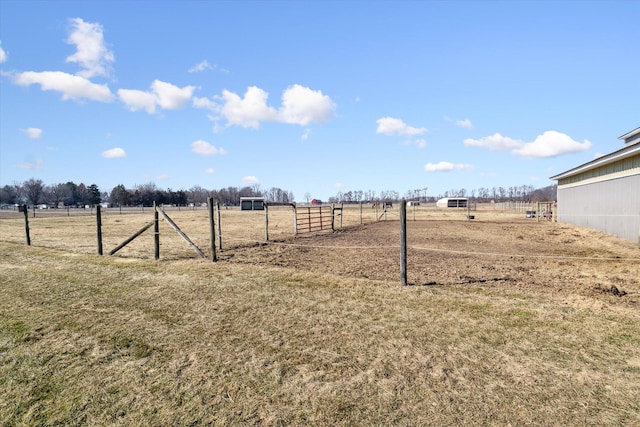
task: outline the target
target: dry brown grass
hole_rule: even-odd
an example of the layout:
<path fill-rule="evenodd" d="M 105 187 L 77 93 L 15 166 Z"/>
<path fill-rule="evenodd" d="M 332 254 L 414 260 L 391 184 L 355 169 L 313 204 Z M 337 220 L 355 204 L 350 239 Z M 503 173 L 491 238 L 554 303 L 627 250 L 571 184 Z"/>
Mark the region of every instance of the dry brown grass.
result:
<path fill-rule="evenodd" d="M 264 239 L 261 218 L 229 211 L 220 263 L 201 260 L 165 224 L 161 225 L 161 261 L 153 261 L 152 235 L 146 233 L 114 257 L 95 255 L 95 217 L 31 219 L 33 247 L 25 247 L 19 219 L 0 219 L 0 424 L 5 425 L 547 425 L 640 425 L 640 262 L 608 259 L 638 259 L 640 251 L 632 245 L 594 231 L 553 223 L 541 223 L 495 212 L 477 213 L 477 221 L 463 221 L 452 212 L 445 219 L 425 210 L 424 221 L 409 222 L 409 277 L 414 286 L 399 287 L 397 222 L 369 224 L 329 235 L 292 239 L 283 231 L 268 245 L 250 243 Z M 105 250 L 115 246 L 151 219 L 148 215 L 105 215 Z M 208 247 L 207 211 L 168 213 L 203 250 Z M 283 214 L 281 222 L 270 217 L 270 223 L 291 230 L 290 214 Z M 609 291 L 613 284 L 628 294 L 618 298 Z"/>

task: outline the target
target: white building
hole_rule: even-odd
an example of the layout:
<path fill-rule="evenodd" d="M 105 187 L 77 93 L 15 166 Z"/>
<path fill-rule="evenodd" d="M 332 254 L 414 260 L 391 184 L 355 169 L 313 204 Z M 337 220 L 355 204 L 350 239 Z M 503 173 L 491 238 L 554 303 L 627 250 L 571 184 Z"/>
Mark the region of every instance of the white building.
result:
<path fill-rule="evenodd" d="M 468 198 L 454 197 L 450 198 L 442 198 L 437 201 L 436 206 L 439 208 L 468 208 Z"/>

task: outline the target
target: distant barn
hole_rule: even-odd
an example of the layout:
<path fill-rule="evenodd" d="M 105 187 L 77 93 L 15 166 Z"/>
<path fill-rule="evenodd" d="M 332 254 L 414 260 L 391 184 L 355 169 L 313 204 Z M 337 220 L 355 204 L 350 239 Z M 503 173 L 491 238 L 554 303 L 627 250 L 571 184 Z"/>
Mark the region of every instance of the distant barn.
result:
<path fill-rule="evenodd" d="M 468 208 L 468 198 L 453 197 L 451 198 L 442 198 L 437 201 L 436 206 L 439 208 Z"/>
<path fill-rule="evenodd" d="M 619 137 L 624 143 L 625 147 L 550 178 L 558 181 L 557 194 L 557 215 L 559 221 L 593 228 L 640 244 L 640 127 Z"/>

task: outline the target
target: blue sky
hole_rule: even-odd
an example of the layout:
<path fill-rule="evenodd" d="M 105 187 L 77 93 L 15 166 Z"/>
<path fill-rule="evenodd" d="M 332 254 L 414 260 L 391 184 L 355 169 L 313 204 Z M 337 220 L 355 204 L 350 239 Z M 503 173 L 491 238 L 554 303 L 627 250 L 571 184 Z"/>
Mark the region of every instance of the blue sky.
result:
<path fill-rule="evenodd" d="M 427 188 L 428 195 L 438 196 L 451 189 L 530 185 L 538 188 L 554 183 L 549 177 L 624 146 L 617 137 L 640 126 L 640 32 L 638 28 L 640 1 L 234 1 L 0 1 L 0 186 L 37 177 L 48 184 L 70 181 L 96 184 L 105 192 L 122 183 L 128 188 L 153 181 L 159 188 L 188 189 L 196 185 L 211 189 L 259 185 L 263 191 L 275 186 L 292 192 L 298 202 L 306 196 L 323 199 L 350 191 L 396 191 L 403 197 L 410 190 Z"/>

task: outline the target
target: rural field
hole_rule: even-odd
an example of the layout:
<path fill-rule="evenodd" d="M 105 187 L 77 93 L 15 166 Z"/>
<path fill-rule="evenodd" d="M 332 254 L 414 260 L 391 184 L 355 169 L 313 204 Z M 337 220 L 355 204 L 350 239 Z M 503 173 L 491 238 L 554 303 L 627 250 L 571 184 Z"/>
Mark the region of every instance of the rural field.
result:
<path fill-rule="evenodd" d="M 0 212 L 0 425 L 107 425 L 111 426 L 220 425 L 402 425 L 546 425 L 640 425 L 640 247 L 594 230 L 544 220 L 528 219 L 522 214 L 483 206 L 471 212 L 476 218 L 467 221 L 467 211 L 407 207 L 408 287 L 400 284 L 400 226 L 397 206 L 385 213 L 369 207 L 350 206 L 335 220 L 337 231 L 293 236 L 292 207 L 269 208 L 268 229 L 264 213 L 221 209 L 216 243 L 218 261 L 212 263 L 208 209 L 166 209 L 167 214 L 206 256 L 202 258 L 160 217 L 160 260 L 155 260 L 153 227 L 111 256 L 109 252 L 153 220 L 153 210 L 105 210 L 102 216 L 103 256 L 97 255 L 96 216 L 87 211 L 29 212 L 31 246 L 26 246 L 24 216 L 16 212 Z"/>

